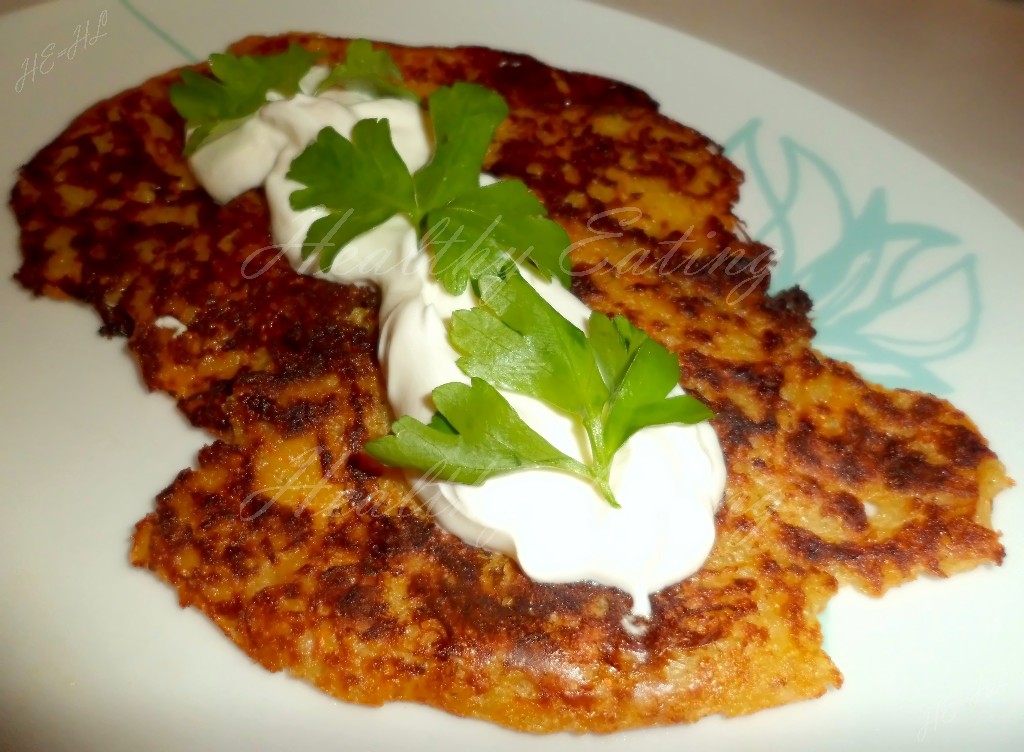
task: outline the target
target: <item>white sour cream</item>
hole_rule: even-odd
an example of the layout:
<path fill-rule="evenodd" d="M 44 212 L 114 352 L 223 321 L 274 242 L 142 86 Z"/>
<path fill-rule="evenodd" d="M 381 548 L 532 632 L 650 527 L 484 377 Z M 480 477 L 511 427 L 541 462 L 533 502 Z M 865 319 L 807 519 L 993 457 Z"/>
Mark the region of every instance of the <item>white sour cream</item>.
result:
<path fill-rule="evenodd" d="M 650 594 L 691 575 L 703 564 L 714 542 L 714 512 L 723 495 L 726 467 L 713 427 L 704 423 L 693 426 L 673 425 L 647 428 L 634 435 L 614 457 L 610 483 L 621 508 L 613 509 L 586 481 L 557 471 L 527 470 L 493 478 L 476 487 L 416 477 L 413 485 L 441 525 L 467 542 L 515 556 L 525 573 L 536 581 L 556 583 L 590 580 L 622 589 L 632 597 L 634 616 L 651 615 Z M 358 119 L 388 118 L 396 148 L 411 171 L 428 162 L 431 150 L 420 109 L 415 103 L 393 99 L 374 100 L 354 92 L 330 91 L 315 97 L 307 93 L 270 102 L 241 128 L 199 149 L 190 160 L 197 178 L 217 201 L 225 202 L 250 188 L 265 185 L 275 241 L 298 270 L 346 283 L 375 283 L 382 288 L 380 356 L 394 413 L 428 421 L 434 410 L 429 393 L 442 383 L 470 381 L 455 364 L 457 355 L 448 341 L 447 328 L 453 311 L 474 306 L 473 295 L 450 296 L 431 276 L 429 254 L 419 248 L 414 229 L 399 216 L 360 236 L 340 251 L 328 273 L 320 272 L 314 259 L 303 261 L 300 248 L 310 224 L 327 213 L 319 209 L 292 211 L 288 198 L 300 186 L 285 177 L 292 160 L 329 124 L 347 138 Z M 502 392 L 522 419 L 564 453 L 585 461 L 590 452 L 585 437 L 568 418 L 531 397 Z M 524 270 L 524 275 L 545 299 L 575 325 L 586 331 L 590 310 L 563 287 Z M 303 92 L 312 92 L 326 72 L 316 68 L 303 80 Z"/>

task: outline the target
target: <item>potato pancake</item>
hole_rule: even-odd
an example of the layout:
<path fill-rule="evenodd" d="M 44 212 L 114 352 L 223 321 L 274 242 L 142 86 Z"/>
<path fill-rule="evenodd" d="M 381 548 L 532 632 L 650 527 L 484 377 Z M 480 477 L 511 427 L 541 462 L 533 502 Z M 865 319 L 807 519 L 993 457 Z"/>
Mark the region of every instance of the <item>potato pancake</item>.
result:
<path fill-rule="evenodd" d="M 17 281 L 36 294 L 84 301 L 99 313 L 106 336 L 123 335 L 148 387 L 171 394 L 189 420 L 215 438 L 157 499 L 155 510 L 137 525 L 130 559 L 175 587 L 182 605 L 200 608 L 251 657 L 270 670 L 287 670 L 343 700 L 370 704 L 406 699 L 530 732 L 602 732 L 695 720 L 709 714 L 737 715 L 822 694 L 843 679 L 823 649 L 817 616 L 842 581 L 875 595 L 923 573 L 944 576 L 1004 557 L 989 518 L 993 496 L 1011 482 L 973 423 L 947 402 L 925 394 L 880 388 L 812 349 L 811 300 L 799 289 L 769 295 L 770 249 L 746 238 L 733 212 L 742 175 L 715 143 L 662 115 L 647 94 L 620 82 L 549 67 L 527 56 L 480 48 L 415 48 L 383 44 L 418 94 L 459 81 L 475 81 L 501 92 L 511 107 L 486 160 L 489 173 L 524 180 L 573 239 L 574 292 L 596 311 L 624 314 L 679 356 L 683 387 L 712 406 L 730 472 L 714 550 L 700 572 L 653 595 L 653 616 L 646 631 L 630 628 L 630 598 L 619 590 L 590 583 L 556 585 L 533 582 L 506 556 L 468 545 L 438 527 L 399 474 L 360 452 L 366 440 L 387 432 L 392 419 L 376 357 L 378 295 L 372 288 L 334 284 L 298 274 L 272 249 L 266 199 L 255 189 L 220 207 L 198 186 L 182 155 L 184 126 L 166 94 L 181 72 L 175 70 L 93 106 L 23 167 L 10 201 L 20 223 L 23 259 Z M 326 63 L 343 61 L 348 41 L 307 34 L 247 38 L 230 48 L 237 54 L 280 53 L 291 41 L 324 53 Z M 187 328 L 167 328 L 165 316 Z"/>

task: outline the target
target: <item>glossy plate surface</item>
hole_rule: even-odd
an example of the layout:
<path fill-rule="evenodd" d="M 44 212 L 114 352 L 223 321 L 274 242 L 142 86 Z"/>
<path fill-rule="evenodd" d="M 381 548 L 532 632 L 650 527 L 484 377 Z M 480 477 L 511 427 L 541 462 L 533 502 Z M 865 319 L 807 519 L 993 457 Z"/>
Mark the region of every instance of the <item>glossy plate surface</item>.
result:
<path fill-rule="evenodd" d="M 846 686 L 819 699 L 736 719 L 710 718 L 692 726 L 595 737 L 530 737 L 403 703 L 373 710 L 336 702 L 305 684 L 258 668 L 197 611 L 179 609 L 172 591 L 126 561 L 131 528 L 151 507 L 153 498 L 193 457 L 206 438 L 187 426 L 166 397 L 146 394 L 121 342 L 99 338 L 95 315 L 78 306 L 31 299 L 9 279 L 18 264 L 16 227 L 8 211 L 0 219 L 0 521 L 0 748 L 94 750 L 345 749 L 644 750 L 786 748 L 792 750 L 1016 749 L 1024 736 L 1024 597 L 1024 494 L 1016 488 L 999 497 L 994 518 L 1009 553 L 1005 564 L 943 581 L 918 581 L 876 601 L 843 590 L 825 613 L 826 647 L 844 674 Z M 418 44 L 481 44 L 533 54 L 556 66 L 597 72 L 637 84 L 661 101 L 665 112 L 723 142 L 748 175 L 739 212 L 752 232 L 782 251 L 776 286 L 802 283 L 815 299 L 819 347 L 889 385 L 934 391 L 969 412 L 1016 478 L 1024 478 L 1020 376 L 1024 368 L 1024 233 L 949 173 L 855 116 L 759 67 L 683 35 L 580 1 L 329 2 L 313 0 L 200 3 L 106 2 L 52 3 L 0 19 L 0 63 L 4 145 L 0 157 L 5 198 L 16 169 L 89 104 L 167 69 L 208 54 L 247 34 L 305 30 Z"/>

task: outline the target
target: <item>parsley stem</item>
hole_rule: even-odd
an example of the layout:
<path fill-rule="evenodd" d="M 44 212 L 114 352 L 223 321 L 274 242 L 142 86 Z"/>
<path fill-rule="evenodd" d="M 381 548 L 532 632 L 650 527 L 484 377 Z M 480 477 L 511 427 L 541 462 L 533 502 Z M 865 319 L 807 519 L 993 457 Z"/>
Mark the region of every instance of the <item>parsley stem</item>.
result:
<path fill-rule="evenodd" d="M 592 480 L 607 502 L 614 508 L 621 508 L 621 506 L 617 501 L 610 485 L 607 468 L 597 468 L 595 473 L 591 475 Z"/>
<path fill-rule="evenodd" d="M 610 485 L 610 460 L 606 448 L 603 429 L 604 423 L 601 415 L 587 411 L 582 422 L 588 437 L 591 450 L 591 463 L 588 468 L 590 477 L 592 481 L 604 497 L 613 508 L 620 508 Z"/>

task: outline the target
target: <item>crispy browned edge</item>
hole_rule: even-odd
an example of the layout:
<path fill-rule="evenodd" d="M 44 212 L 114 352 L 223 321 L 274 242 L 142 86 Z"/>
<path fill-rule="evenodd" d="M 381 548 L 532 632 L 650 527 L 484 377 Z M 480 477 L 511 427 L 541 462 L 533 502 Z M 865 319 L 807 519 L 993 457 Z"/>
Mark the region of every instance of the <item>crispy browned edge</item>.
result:
<path fill-rule="evenodd" d="M 465 545 L 437 528 L 397 476 L 359 453 L 365 439 L 386 431 L 389 418 L 374 357 L 377 296 L 368 289 L 326 284 L 274 263 L 255 279 L 242 279 L 269 241 L 264 201 L 257 191 L 219 208 L 197 187 L 181 157 L 181 123 L 165 98 L 176 71 L 92 107 L 24 167 L 11 199 L 23 231 L 20 282 L 35 293 L 86 300 L 101 314 L 105 333 L 125 335 L 149 387 L 171 392 L 189 419 L 219 438 L 158 498 L 157 509 L 138 525 L 132 558 L 176 586 L 182 605 L 197 605 L 250 655 L 271 670 L 287 669 L 343 699 L 372 704 L 405 698 L 529 731 L 606 731 L 691 720 L 715 711 L 733 715 L 819 694 L 842 679 L 822 649 L 817 616 L 841 579 L 875 595 L 923 572 L 942 576 L 1004 556 L 988 518 L 993 496 L 1010 481 L 973 424 L 948 403 L 927 395 L 877 388 L 811 348 L 810 302 L 800 290 L 767 295 L 768 248 L 740 237 L 732 211 L 741 175 L 707 138 L 658 114 L 656 105 L 637 89 L 599 77 L 556 70 L 525 56 L 478 48 L 413 48 L 384 44 L 419 93 L 458 80 L 476 80 L 503 93 L 512 111 L 487 159 L 490 172 L 524 180 L 573 237 L 574 291 L 596 310 L 625 314 L 680 355 L 684 386 L 712 405 L 731 472 L 715 551 L 699 574 L 654 596 L 655 618 L 641 637 L 622 628 L 629 601 L 621 592 L 585 583 L 559 586 L 532 583 L 508 558 Z M 258 54 L 279 50 L 291 40 L 341 59 L 347 41 L 295 34 L 242 40 L 234 51 Z M 160 315 L 174 315 L 190 327 L 179 338 L 153 324 Z"/>

